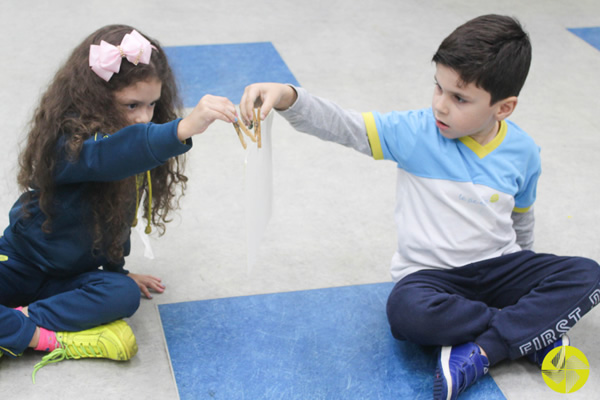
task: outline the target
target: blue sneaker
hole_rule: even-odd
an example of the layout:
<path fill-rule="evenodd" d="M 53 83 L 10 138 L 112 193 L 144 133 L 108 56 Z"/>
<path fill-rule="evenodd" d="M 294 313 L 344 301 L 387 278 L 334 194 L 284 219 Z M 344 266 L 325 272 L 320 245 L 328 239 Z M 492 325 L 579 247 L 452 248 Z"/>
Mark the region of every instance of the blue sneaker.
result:
<path fill-rule="evenodd" d="M 438 359 L 433 388 L 433 396 L 434 400 L 454 400 L 478 379 L 482 377 L 488 372 L 489 364 L 488 358 L 481 354 L 479 346 L 472 342 L 456 346 L 442 346 Z"/>
<path fill-rule="evenodd" d="M 544 360 L 548 353 L 557 347 L 566 346 L 570 346 L 570 339 L 565 333 L 563 336 L 553 343 L 543 348 L 532 353 L 526 355 L 527 359 L 536 364 L 541 368 Z M 560 357 L 552 362 L 558 367 L 560 368 L 564 365 L 564 361 L 565 351 L 560 351 L 557 356 Z"/>

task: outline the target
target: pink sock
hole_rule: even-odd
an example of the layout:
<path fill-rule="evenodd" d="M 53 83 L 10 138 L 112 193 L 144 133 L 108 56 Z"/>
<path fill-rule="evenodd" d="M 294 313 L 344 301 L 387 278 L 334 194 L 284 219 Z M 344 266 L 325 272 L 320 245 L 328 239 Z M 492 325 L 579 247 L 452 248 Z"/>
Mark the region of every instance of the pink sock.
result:
<path fill-rule="evenodd" d="M 59 343 L 56 339 L 56 335 L 55 332 L 39 327 L 40 333 L 39 341 L 37 347 L 33 350 L 41 351 L 50 352 L 60 347 Z"/>

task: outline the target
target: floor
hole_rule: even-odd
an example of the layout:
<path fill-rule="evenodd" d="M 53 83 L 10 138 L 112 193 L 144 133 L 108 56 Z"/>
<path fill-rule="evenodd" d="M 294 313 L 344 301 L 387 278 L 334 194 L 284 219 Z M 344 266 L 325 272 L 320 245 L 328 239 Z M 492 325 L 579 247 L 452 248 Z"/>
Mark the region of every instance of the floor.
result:
<path fill-rule="evenodd" d="M 4 157 L 0 158 L 0 225 L 8 225 L 8 211 L 18 194 L 15 181 L 17 156 L 32 109 L 57 68 L 85 35 L 106 24 L 127 23 L 160 40 L 163 46 L 179 46 L 271 42 L 301 85 L 313 93 L 331 99 L 345 107 L 362 111 L 422 108 L 431 102 L 433 67 L 429 60 L 442 39 L 460 23 L 481 14 L 496 13 L 518 16 L 531 36 L 534 54 L 531 72 L 512 119 L 530 133 L 542 149 L 543 169 L 536 206 L 536 251 L 570 255 L 580 255 L 600 260 L 600 195 L 598 189 L 600 134 L 597 123 L 600 87 L 600 51 L 567 29 L 600 26 L 600 1 L 588 0 L 575 2 L 545 1 L 373 0 L 363 2 L 260 0 L 252 2 L 225 0 L 217 2 L 113 0 L 77 2 L 58 0 L 50 2 L 5 2 L 0 18 L 1 49 L 4 56 L 0 58 L 0 117 Z M 143 300 L 139 311 L 128 321 L 136 334 L 140 353 L 126 364 L 100 360 L 69 361 L 48 366 L 38 372 L 36 385 L 31 384 L 30 375 L 41 354 L 30 352 L 17 359 L 0 359 L 0 398 L 97 399 L 110 397 L 126 399 L 178 399 L 178 392 L 169 360 L 158 308 L 160 304 L 387 282 L 389 262 L 395 246 L 394 209 L 395 165 L 373 161 L 351 150 L 297 133 L 278 115 L 273 120 L 273 213 L 253 269 L 246 268 L 244 182 L 244 153 L 230 125 L 217 123 L 195 141 L 186 166 L 190 182 L 179 211 L 163 237 L 151 237 L 155 259 L 145 259 L 142 242 L 134 235 L 134 249 L 126 264 L 131 271 L 157 275 L 165 281 L 168 290 L 150 300 Z M 505 362 L 491 370 L 491 375 L 507 399 L 595 399 L 600 391 L 600 347 L 597 342 L 600 314 L 593 310 L 569 332 L 573 345 L 584 352 L 590 363 L 590 376 L 585 386 L 573 395 L 557 394 L 546 386 L 538 369 L 523 361 Z M 242 63 L 241 58 L 232 58 L 230 63 Z"/>

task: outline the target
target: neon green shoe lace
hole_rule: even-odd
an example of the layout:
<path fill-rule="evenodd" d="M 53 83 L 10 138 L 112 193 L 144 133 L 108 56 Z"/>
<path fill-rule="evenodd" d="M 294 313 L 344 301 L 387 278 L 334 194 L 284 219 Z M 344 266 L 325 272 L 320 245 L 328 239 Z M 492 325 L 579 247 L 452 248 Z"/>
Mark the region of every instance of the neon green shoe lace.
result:
<path fill-rule="evenodd" d="M 49 364 L 59 362 L 65 359 L 96 358 L 106 358 L 119 361 L 125 361 L 130 359 L 136 354 L 138 350 L 135 337 L 129 325 L 123 320 L 119 320 L 111 323 L 86 330 L 78 332 L 57 332 L 56 337 L 60 347 L 45 355 L 39 363 L 34 366 L 34 370 L 32 376 L 33 383 L 35 383 L 35 374 L 41 368 Z"/>

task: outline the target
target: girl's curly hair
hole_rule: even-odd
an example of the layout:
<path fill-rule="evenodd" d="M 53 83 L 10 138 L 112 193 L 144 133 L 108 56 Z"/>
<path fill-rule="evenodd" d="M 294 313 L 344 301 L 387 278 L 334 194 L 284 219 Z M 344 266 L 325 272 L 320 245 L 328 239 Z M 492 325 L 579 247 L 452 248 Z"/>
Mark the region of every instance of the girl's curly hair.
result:
<path fill-rule="evenodd" d="M 53 203 L 56 188 L 54 178 L 58 152 L 59 139 L 64 138 L 68 160 L 77 160 L 84 141 L 96 133 L 111 134 L 129 125 L 116 103 L 114 93 L 138 82 L 156 78 L 162 83 L 161 96 L 155 106 L 152 123 L 166 123 L 181 115 L 182 105 L 178 93 L 176 82 L 165 53 L 157 41 L 143 34 L 154 46 L 149 65 L 140 63 L 136 66 L 123 59 L 120 72 L 113 75 L 109 82 L 104 81 L 89 68 L 89 51 L 92 44 L 99 45 L 101 40 L 116 45 L 135 28 L 124 25 L 108 25 L 94 32 L 76 47 L 65 63 L 58 71 L 40 101 L 31 121 L 24 149 L 19 157 L 18 183 L 21 190 L 29 193 L 25 201 L 34 196 L 30 189 L 34 189 L 40 208 L 46 216 L 42 229 L 46 232 L 52 231 Z M 135 176 L 120 181 L 87 183 L 86 197 L 92 210 L 91 232 L 94 240 L 92 251 L 101 253 L 114 262 L 123 259 L 123 248 L 132 219 L 132 212 L 136 199 L 136 190 L 149 192 L 147 181 L 137 190 Z M 179 198 L 184 194 L 187 178 L 184 174 L 185 156 L 177 156 L 151 171 L 152 199 L 153 205 L 151 215 L 147 215 L 149 196 L 146 196 L 145 217 L 158 227 L 161 235 L 165 232 L 168 212 L 179 207 Z"/>

